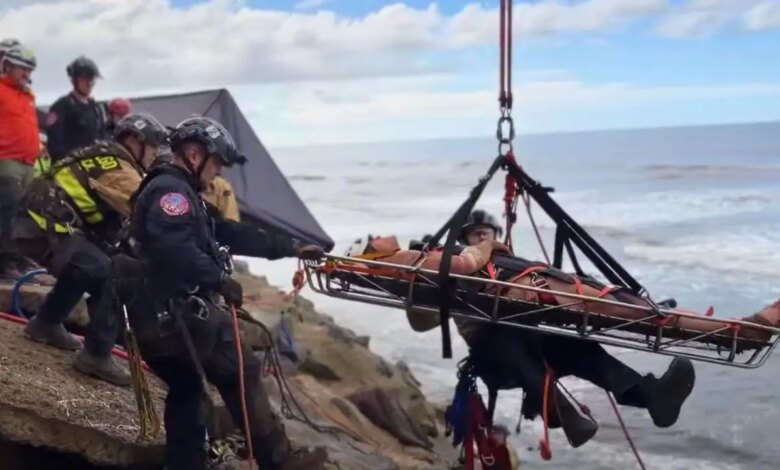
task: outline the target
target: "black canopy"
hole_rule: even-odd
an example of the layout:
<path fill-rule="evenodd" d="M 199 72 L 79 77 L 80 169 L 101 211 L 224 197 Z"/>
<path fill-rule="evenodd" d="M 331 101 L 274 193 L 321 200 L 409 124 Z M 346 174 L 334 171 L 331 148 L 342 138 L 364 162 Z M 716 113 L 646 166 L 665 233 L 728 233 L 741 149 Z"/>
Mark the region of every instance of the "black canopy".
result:
<path fill-rule="evenodd" d="M 182 94 L 129 98 L 135 112 L 149 112 L 166 125 L 173 126 L 188 117 L 199 115 L 215 118 L 231 133 L 241 153 L 247 156 L 248 160 L 245 164 L 225 169 L 224 175 L 234 187 L 239 203 L 242 220 L 253 222 L 264 228 L 275 228 L 307 242 L 316 243 L 330 250 L 335 244 L 312 215 L 293 189 L 251 127 L 229 92 L 223 88 Z"/>

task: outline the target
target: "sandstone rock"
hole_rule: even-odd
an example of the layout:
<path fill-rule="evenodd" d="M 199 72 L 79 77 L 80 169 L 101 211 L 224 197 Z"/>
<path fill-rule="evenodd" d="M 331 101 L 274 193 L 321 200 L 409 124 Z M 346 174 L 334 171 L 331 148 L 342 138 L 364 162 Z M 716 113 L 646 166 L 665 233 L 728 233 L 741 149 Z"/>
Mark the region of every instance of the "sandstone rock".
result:
<path fill-rule="evenodd" d="M 9 441 L 51 448 L 64 453 L 79 454 L 95 465 L 127 466 L 133 463 L 151 465 L 162 464 L 163 431 L 160 438 L 150 443 L 135 443 L 139 429 L 136 402 L 132 389 L 116 387 L 80 374 L 71 366 L 72 354 L 23 339 L 22 326 L 0 319 L 0 434 Z M 152 374 L 147 375 L 158 414 L 162 418 L 164 388 Z"/>
<path fill-rule="evenodd" d="M 282 367 L 298 403 L 312 421 L 324 427 L 318 431 L 301 422 L 285 420 L 288 433 L 294 444 L 304 446 L 324 445 L 330 453 L 328 468 L 349 469 L 415 469 L 448 468 L 456 457 L 455 451 L 441 435 L 441 421 L 437 418 L 434 407 L 426 401 L 410 370 L 402 364 L 392 365 L 368 349 L 369 339 L 337 325 L 330 316 L 316 312 L 311 302 L 300 296 L 293 298 L 269 284 L 265 278 L 251 275 L 241 267 L 234 274 L 245 287 L 247 316 L 240 323 L 242 340 L 257 350 L 279 345 L 282 321 L 295 340 L 298 356 L 281 357 Z M 164 435 L 149 443 L 137 443 L 138 422 L 135 398 L 131 388 L 121 388 L 83 376 L 71 368 L 72 354 L 25 340 L 19 325 L 0 319 L 0 457 L 3 470 L 51 467 L 44 457 L 53 452 L 61 457 L 50 457 L 64 466 L 66 461 L 83 462 L 61 468 L 91 468 L 95 465 L 156 470 L 161 468 Z M 376 425 L 346 398 L 353 392 L 379 387 L 390 402 L 410 417 L 402 431 L 405 441 L 428 448 L 403 445 L 396 437 L 400 432 L 392 424 L 383 429 Z M 209 430 L 211 437 L 237 430 L 213 386 L 210 391 L 215 411 Z M 25 308 L 36 309 L 48 291 L 47 287 L 27 285 L 22 288 L 22 301 Z M 158 415 L 162 418 L 165 387 L 154 375 L 147 374 Z M 265 383 L 278 412 L 282 402 L 273 377 L 266 377 Z M 75 325 L 87 325 L 86 306 L 82 301 L 70 317 Z M 0 286 L 0 310 L 10 310 L 11 286 Z M 20 444 L 41 458 L 22 462 Z M 270 334 L 254 322 L 265 324 Z"/>

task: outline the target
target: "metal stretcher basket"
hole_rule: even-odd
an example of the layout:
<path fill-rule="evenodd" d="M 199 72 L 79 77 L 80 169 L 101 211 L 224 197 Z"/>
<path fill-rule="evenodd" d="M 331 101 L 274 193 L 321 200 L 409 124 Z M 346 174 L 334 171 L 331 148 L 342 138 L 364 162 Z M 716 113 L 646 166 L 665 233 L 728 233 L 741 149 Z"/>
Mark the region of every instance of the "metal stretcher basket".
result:
<path fill-rule="evenodd" d="M 720 319 L 671 310 L 641 306 L 605 299 L 515 284 L 484 278 L 454 274 L 449 274 L 458 286 L 450 309 L 452 317 L 595 341 L 602 344 L 672 356 L 683 356 L 695 360 L 744 368 L 757 368 L 764 364 L 780 339 L 780 329 L 738 320 Z M 305 271 L 308 284 L 315 291 L 328 296 L 366 303 L 438 315 L 441 295 L 437 271 L 373 260 L 327 255 L 323 263 L 306 263 Z M 573 302 L 555 306 L 509 298 L 485 292 L 491 286 L 526 290 L 570 298 Z M 624 307 L 642 313 L 641 318 L 628 319 L 570 307 L 602 303 Z M 692 317 L 699 321 L 713 322 L 713 331 L 702 331 L 669 326 L 676 317 Z M 746 335 L 744 330 L 752 330 L 753 335 Z"/>

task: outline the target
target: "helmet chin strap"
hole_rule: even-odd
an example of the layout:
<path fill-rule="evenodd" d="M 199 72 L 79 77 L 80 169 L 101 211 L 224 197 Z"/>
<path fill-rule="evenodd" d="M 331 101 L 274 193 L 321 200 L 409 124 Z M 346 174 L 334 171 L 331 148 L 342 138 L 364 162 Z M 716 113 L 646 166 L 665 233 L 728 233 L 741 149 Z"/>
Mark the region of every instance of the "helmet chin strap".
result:
<path fill-rule="evenodd" d="M 212 157 L 210 155 L 206 155 L 205 157 L 196 169 L 192 164 L 187 158 L 182 158 L 183 163 L 187 169 L 193 176 L 200 190 L 204 188 L 204 184 L 202 183 L 201 176 L 205 168 L 208 159 Z"/>

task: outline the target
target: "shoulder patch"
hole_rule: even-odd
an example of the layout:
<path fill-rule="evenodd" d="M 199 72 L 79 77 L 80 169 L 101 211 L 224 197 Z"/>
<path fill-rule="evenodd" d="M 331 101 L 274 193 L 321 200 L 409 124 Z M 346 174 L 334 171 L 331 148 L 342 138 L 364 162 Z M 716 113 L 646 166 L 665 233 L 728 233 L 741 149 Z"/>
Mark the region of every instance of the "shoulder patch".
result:
<path fill-rule="evenodd" d="M 162 210 L 169 216 L 180 216 L 190 212 L 190 204 L 187 198 L 182 193 L 174 192 L 170 193 L 167 193 L 161 197 L 159 202 Z"/>

